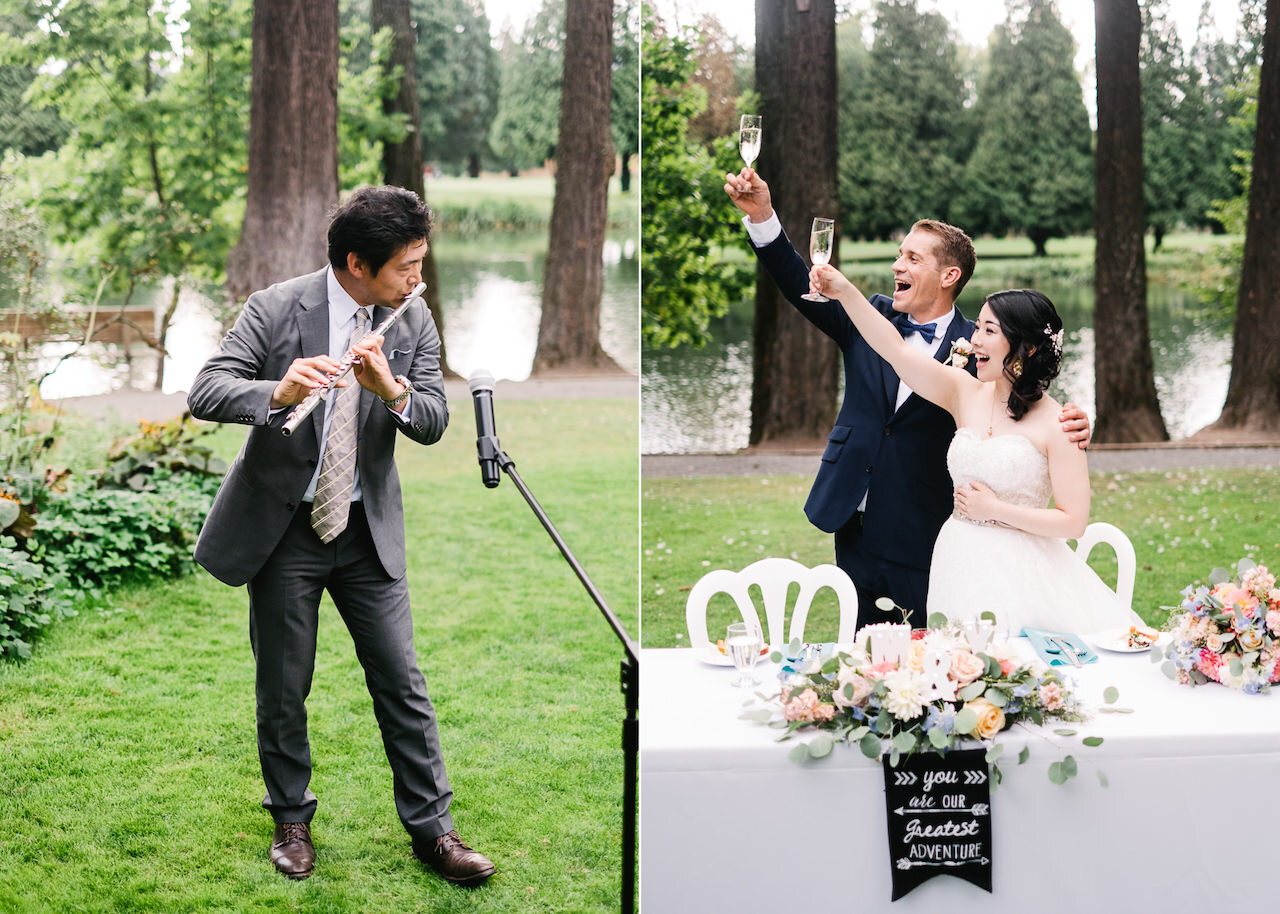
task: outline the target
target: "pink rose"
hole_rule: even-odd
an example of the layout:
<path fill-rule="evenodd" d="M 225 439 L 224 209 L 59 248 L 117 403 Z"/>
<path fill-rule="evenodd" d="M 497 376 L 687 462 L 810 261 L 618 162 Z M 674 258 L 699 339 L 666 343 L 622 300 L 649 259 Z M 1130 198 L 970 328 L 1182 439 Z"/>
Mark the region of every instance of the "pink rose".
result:
<path fill-rule="evenodd" d="M 783 707 L 783 715 L 785 720 L 807 722 L 814 720 L 814 711 L 818 704 L 818 695 L 813 689 L 805 689 L 797 696 L 794 691 L 788 695 Z"/>
<path fill-rule="evenodd" d="M 1205 645 L 1208 650 L 1216 654 L 1221 653 L 1224 648 L 1225 643 L 1220 635 L 1215 632 L 1209 634 L 1205 639 Z"/>
<path fill-rule="evenodd" d="M 1195 665 L 1197 669 L 1216 682 L 1220 679 L 1220 670 L 1222 666 L 1222 658 L 1218 653 L 1210 649 L 1201 649 L 1199 653 L 1199 657 Z"/>
<path fill-rule="evenodd" d="M 961 686 L 969 684 L 982 675 L 985 670 L 985 662 L 979 658 L 971 651 L 962 649 L 952 652 L 949 676 Z"/>
<path fill-rule="evenodd" d="M 1041 686 L 1039 690 L 1040 703 L 1045 710 L 1050 711 L 1061 710 L 1065 704 L 1065 696 L 1061 684 L 1054 682 L 1048 682 Z"/>
<path fill-rule="evenodd" d="M 1276 635 L 1280 635 L 1280 609 L 1271 609 L 1266 615 L 1266 625 L 1271 634 Z"/>

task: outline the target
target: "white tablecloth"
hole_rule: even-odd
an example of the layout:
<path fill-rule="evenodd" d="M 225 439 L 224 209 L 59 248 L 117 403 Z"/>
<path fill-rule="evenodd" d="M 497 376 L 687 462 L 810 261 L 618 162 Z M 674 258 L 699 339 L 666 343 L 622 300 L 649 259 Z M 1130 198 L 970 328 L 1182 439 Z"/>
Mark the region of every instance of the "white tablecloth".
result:
<path fill-rule="evenodd" d="M 704 664 L 691 649 L 648 649 L 641 652 L 641 903 L 644 914 L 807 911 L 988 912 L 992 910 L 1074 914 L 1081 911 L 1197 912 L 1235 910 L 1274 898 L 1280 818 L 1280 694 L 1245 695 L 1214 684 L 1181 687 L 1162 675 L 1146 654 L 1104 654 L 1097 663 L 1066 672 L 1087 704 L 1098 708 L 1107 685 L 1120 690 L 1116 706 L 1135 709 L 1133 714 L 1094 714 L 1074 738 L 1054 735 L 1051 728 L 1015 728 L 1002 734 L 1004 782 L 992 792 L 993 895 L 957 878 L 939 875 L 892 904 L 882 768 L 854 747 L 840 745 L 827 759 L 798 766 L 786 760 L 792 742 L 776 743 L 778 731 L 737 718 L 751 692 L 729 686 L 735 670 Z M 1069 752 L 1079 761 L 1080 774 L 1063 787 L 1048 780 L 1047 766 Z M 756 669 L 764 688 L 776 685 L 776 667 L 766 663 Z M 1080 745 L 1086 734 L 1105 738 L 1097 749 Z M 1018 766 L 1015 758 L 1024 745 L 1031 747 L 1028 763 Z M 1096 771 L 1103 770 L 1110 786 L 1103 788 Z"/>

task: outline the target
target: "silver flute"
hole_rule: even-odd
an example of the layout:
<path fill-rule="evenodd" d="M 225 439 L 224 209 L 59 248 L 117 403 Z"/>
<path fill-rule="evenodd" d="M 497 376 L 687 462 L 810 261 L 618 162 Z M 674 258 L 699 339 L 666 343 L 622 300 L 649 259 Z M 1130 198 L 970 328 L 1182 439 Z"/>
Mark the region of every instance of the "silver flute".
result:
<path fill-rule="evenodd" d="M 324 384 L 310 391 L 306 398 L 295 406 L 288 415 L 282 428 L 282 432 L 285 437 L 290 437 L 296 429 L 320 403 L 324 402 L 337 387 L 338 383 L 348 375 L 358 360 L 353 347 L 342 357 L 333 373 L 329 374 Z M 378 325 L 367 333 L 364 340 L 371 336 L 383 335 L 412 305 L 425 290 L 426 284 L 420 281 L 399 306 Z"/>

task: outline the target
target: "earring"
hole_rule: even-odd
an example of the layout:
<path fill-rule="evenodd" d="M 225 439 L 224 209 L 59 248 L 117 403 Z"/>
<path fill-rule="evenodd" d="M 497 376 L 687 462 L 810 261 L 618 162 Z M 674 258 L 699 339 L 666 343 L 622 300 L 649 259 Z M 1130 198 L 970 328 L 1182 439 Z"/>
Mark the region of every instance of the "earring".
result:
<path fill-rule="evenodd" d="M 1021 358 L 1016 358 L 1009 364 L 1009 369 L 1010 373 L 1015 380 L 1019 379 L 1023 371 L 1023 363 Z"/>

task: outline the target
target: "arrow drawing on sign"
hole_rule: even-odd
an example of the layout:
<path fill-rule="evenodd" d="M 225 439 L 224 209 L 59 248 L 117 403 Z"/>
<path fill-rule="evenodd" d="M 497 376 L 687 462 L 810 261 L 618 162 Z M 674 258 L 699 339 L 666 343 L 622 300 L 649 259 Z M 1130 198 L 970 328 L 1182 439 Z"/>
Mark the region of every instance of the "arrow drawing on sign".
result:
<path fill-rule="evenodd" d="M 985 865 L 989 863 L 989 859 L 984 856 L 979 858 L 951 861 L 914 861 L 907 858 L 901 858 L 895 863 L 898 870 L 906 870 L 914 867 L 933 866 L 954 867 L 972 864 L 978 864 Z"/>
<path fill-rule="evenodd" d="M 913 785 L 918 781 L 918 776 L 913 772 L 909 772 L 895 771 L 895 786 L 909 785 Z"/>
<path fill-rule="evenodd" d="M 986 783 L 987 779 L 987 775 L 986 771 L 965 770 L 964 773 L 966 785 Z"/>
<path fill-rule="evenodd" d="M 948 808 L 940 809 L 916 809 L 899 806 L 894 812 L 899 815 L 938 814 L 956 814 L 969 813 L 976 816 L 989 815 L 989 805 L 984 803 L 979 803 L 969 807 Z"/>

